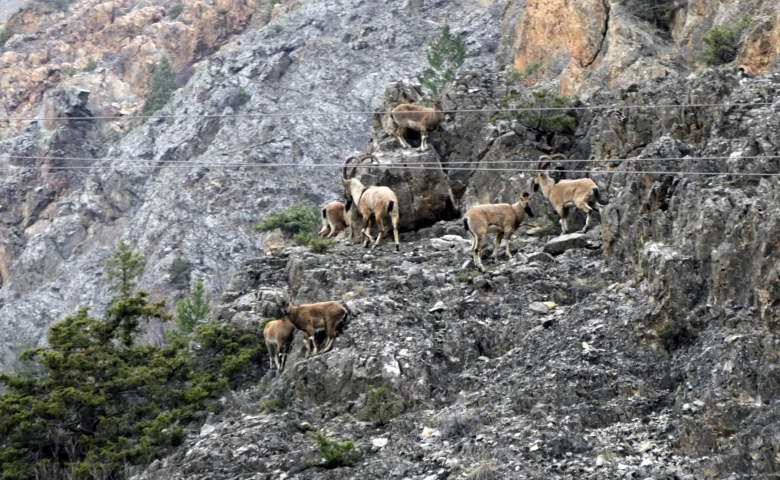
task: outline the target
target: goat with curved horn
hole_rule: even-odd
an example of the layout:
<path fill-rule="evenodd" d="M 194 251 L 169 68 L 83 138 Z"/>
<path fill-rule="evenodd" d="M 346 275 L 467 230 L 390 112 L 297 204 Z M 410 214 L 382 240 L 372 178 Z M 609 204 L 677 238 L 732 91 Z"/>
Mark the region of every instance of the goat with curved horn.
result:
<path fill-rule="evenodd" d="M 371 154 L 353 155 L 347 158 L 343 167 L 342 180 L 346 202 L 345 210 L 347 213 L 354 203 L 363 219 L 363 227 L 361 231 L 364 237 L 363 247 L 367 247 L 370 241 L 372 245 L 372 250 L 378 245 L 387 230 L 385 220 L 389 216 L 391 221 L 396 247 L 396 252 L 400 250 L 398 229 L 399 219 L 399 208 L 397 196 L 390 188 L 382 186 L 364 186 L 359 180 L 354 177 L 357 165 L 348 170 L 348 164 L 356 159 L 360 164 L 369 159 L 374 163 L 378 164 L 376 157 Z M 370 230 L 373 223 L 377 224 L 379 231 L 375 240 L 370 234 Z"/>

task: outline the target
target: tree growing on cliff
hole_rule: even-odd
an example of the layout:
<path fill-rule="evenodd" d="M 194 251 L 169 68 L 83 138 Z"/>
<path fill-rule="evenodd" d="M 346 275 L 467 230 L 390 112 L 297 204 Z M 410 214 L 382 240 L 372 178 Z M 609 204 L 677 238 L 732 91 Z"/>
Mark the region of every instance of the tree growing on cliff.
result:
<path fill-rule="evenodd" d="M 210 309 L 210 303 L 205 294 L 203 283 L 198 280 L 193 286 L 191 294 L 187 296 L 176 304 L 176 323 L 181 333 L 186 335 L 192 332 L 199 321 L 205 319 Z"/>
<path fill-rule="evenodd" d="M 151 80 L 151 85 L 141 112 L 145 115 L 150 115 L 162 108 L 170 99 L 174 91 L 178 89 L 175 75 L 173 71 L 168 57 L 163 57 L 158 66 L 156 71 Z"/>
<path fill-rule="evenodd" d="M 462 66 L 465 59 L 466 47 L 464 39 L 458 35 L 450 32 L 449 25 L 445 25 L 439 37 L 427 46 L 427 59 L 430 66 L 424 70 L 423 76 L 418 76 L 418 81 L 429 90 L 431 97 L 438 97 L 443 91 L 446 85 L 452 81 L 456 73 Z"/>
<path fill-rule="evenodd" d="M 743 32 L 751 22 L 751 17 L 742 14 L 738 19 L 726 26 L 713 28 L 706 33 L 701 39 L 707 46 L 702 53 L 702 59 L 709 65 L 718 65 L 730 62 L 736 58 L 740 38 Z"/>
<path fill-rule="evenodd" d="M 163 309 L 165 301 L 150 302 L 145 291 L 132 292 L 134 281 L 142 272 L 139 254 L 120 241 L 120 246 L 108 262 L 117 295 L 102 319 L 91 315 L 87 306 L 51 327 L 48 333 L 48 347 L 24 350 L 19 359 L 29 367 L 17 374 L 0 374 L 0 381 L 8 390 L 0 396 L 0 479 L 29 480 L 41 478 L 52 480 L 123 478 L 122 473 L 127 464 L 142 464 L 169 448 L 180 444 L 184 436 L 184 427 L 197 412 L 206 410 L 209 399 L 215 398 L 228 386 L 256 379 L 263 342 L 257 330 L 226 325 L 206 324 L 192 335 L 199 357 L 189 348 L 184 336 L 175 336 L 167 346 L 140 345 L 135 342 L 142 318 L 170 319 Z"/>

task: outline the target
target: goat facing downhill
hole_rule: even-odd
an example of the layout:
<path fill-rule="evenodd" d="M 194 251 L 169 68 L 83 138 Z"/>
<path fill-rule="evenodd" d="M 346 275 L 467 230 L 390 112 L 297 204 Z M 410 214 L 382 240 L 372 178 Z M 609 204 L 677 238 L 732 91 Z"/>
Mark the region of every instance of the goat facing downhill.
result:
<path fill-rule="evenodd" d="M 330 238 L 336 235 L 350 225 L 349 215 L 345 215 L 345 205 L 340 202 L 331 202 L 321 209 L 322 217 L 322 227 L 318 234 L 318 239 L 321 240 L 326 236 Z"/>
<path fill-rule="evenodd" d="M 550 161 L 556 158 L 566 159 L 566 155 L 556 154 L 552 156 L 543 155 L 539 157 L 538 171 L 534 180 L 534 191 L 541 189 L 543 195 L 553 206 L 560 218 L 560 223 L 563 235 L 568 232 L 568 218 L 569 208 L 576 207 L 583 211 L 586 216 L 586 222 L 581 232 L 585 232 L 589 226 L 592 210 L 600 211 L 603 207 L 599 202 L 599 189 L 597 184 L 592 180 L 588 178 L 569 180 L 561 180 L 556 183 L 545 170 L 550 167 Z"/>
<path fill-rule="evenodd" d="M 347 172 L 349 162 L 356 159 L 360 163 L 369 158 L 374 162 L 378 163 L 373 155 L 369 154 L 358 156 L 354 155 L 347 158 L 343 167 L 342 180 L 346 202 L 345 211 L 349 211 L 352 205 L 355 205 L 363 219 L 363 223 L 361 232 L 364 237 L 363 247 L 367 247 L 370 241 L 372 251 L 379 244 L 384 234 L 388 231 L 385 218 L 390 217 L 396 247 L 396 251 L 400 251 L 398 225 L 400 220 L 398 199 L 396 195 L 390 188 L 382 186 L 365 186 L 354 176 L 357 166 L 353 166 L 351 170 Z M 371 227 L 374 222 L 378 225 L 378 233 L 375 240 L 370 234 Z"/>
<path fill-rule="evenodd" d="M 284 298 L 277 298 L 277 303 L 283 314 L 295 327 L 303 332 L 305 345 L 307 350 L 307 356 L 318 355 L 318 350 L 315 338 L 315 329 L 325 329 L 328 339 L 324 348 L 320 353 L 325 353 L 331 349 L 336 337 L 336 329 L 339 323 L 345 319 L 348 313 L 347 309 L 338 302 L 332 301 L 309 304 L 294 305 L 288 295 Z"/>
<path fill-rule="evenodd" d="M 434 108 L 430 108 L 412 104 L 405 103 L 397 106 L 391 111 L 391 117 L 398 127 L 396 131 L 396 136 L 401 144 L 405 148 L 412 148 L 408 143 L 404 137 L 407 129 L 419 130 L 422 138 L 419 150 L 423 151 L 428 148 L 427 140 L 429 132 L 435 130 L 443 120 L 442 103 L 441 97 L 433 98 Z"/>
<path fill-rule="evenodd" d="M 286 318 L 283 318 L 269 321 L 265 326 L 263 332 L 266 346 L 268 350 L 272 369 L 275 366 L 277 370 L 282 371 L 286 362 L 287 354 L 296 330 L 295 325 Z M 280 356 L 284 357 L 280 362 Z"/>
<path fill-rule="evenodd" d="M 496 237 L 493 258 L 497 260 L 501 239 L 506 238 L 506 253 L 508 258 L 510 257 L 509 244 L 511 234 L 519 228 L 526 216 L 533 217 L 534 215 L 530 207 L 530 196 L 529 192 L 523 192 L 516 204 L 494 204 L 480 205 L 470 208 L 464 216 L 464 226 L 468 233 L 471 241 L 471 249 L 475 265 L 484 273 L 484 268 L 481 261 L 480 253 L 484 245 L 485 238 L 488 233 L 495 233 Z"/>

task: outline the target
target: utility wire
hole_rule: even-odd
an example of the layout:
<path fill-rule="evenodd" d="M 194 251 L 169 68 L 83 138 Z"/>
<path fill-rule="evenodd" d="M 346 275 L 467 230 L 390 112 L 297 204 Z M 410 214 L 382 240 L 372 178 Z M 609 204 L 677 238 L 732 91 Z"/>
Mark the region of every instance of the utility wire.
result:
<path fill-rule="evenodd" d="M 655 171 L 633 170 L 598 170 L 565 169 L 552 171 L 556 173 L 580 173 L 596 175 L 605 174 L 640 174 L 673 175 L 728 176 L 761 177 L 780 177 L 780 172 L 755 173 L 751 172 L 717 172 L 695 171 Z M 37 166 L 0 166 L 0 170 L 19 169 L 72 170 L 106 170 L 115 169 L 119 171 L 128 170 L 135 170 L 161 168 L 159 165 L 136 165 L 118 167 L 114 166 L 49 166 L 45 165 Z M 289 168 L 298 167 L 343 167 L 340 165 L 324 165 L 282 164 L 273 165 L 265 164 L 211 164 L 205 168 L 224 168 L 285 167 Z M 534 169 L 500 168 L 469 168 L 458 167 L 445 169 L 449 171 L 510 172 L 523 173 L 552 172 L 550 170 Z M 405 170 L 442 170 L 442 167 L 406 166 L 394 164 L 385 164 L 374 167 L 381 167 Z M 189 164 L 167 165 L 166 169 L 190 169 L 194 166 Z"/>
<path fill-rule="evenodd" d="M 197 115 L 193 114 L 179 115 L 149 115 L 69 117 L 0 117 L 0 122 L 25 121 L 67 121 L 137 119 L 170 119 L 193 118 L 250 118 L 283 117 L 296 116 L 294 117 L 361 115 L 390 114 L 390 112 L 378 111 L 330 111 L 324 112 L 302 111 L 292 111 L 288 112 L 262 113 L 207 114 Z M 708 103 L 686 104 L 636 105 L 583 106 L 555 107 L 527 107 L 484 109 L 436 110 L 442 113 L 474 113 L 489 114 L 528 111 L 532 112 L 551 111 L 578 111 L 635 109 L 698 108 L 723 107 L 729 108 L 780 105 L 778 102 L 748 102 L 744 103 Z"/>
<path fill-rule="evenodd" d="M 207 162 L 179 160 L 127 159 L 103 157 L 98 158 L 90 157 L 23 156 L 9 154 L 6 158 L 11 159 L 80 161 L 89 161 L 96 162 L 105 161 L 113 163 L 122 162 L 153 162 L 157 165 L 168 165 L 183 164 L 195 166 L 209 165 L 222 166 L 253 166 L 276 167 L 337 167 L 341 168 L 346 166 L 342 163 L 304 164 L 300 163 L 222 162 Z M 737 156 L 669 157 L 664 158 L 658 157 L 620 159 L 616 158 L 604 159 L 558 159 L 551 161 L 555 163 L 573 163 L 588 162 L 592 163 L 611 162 L 652 162 L 675 161 L 751 160 L 764 159 L 780 159 L 780 155 L 761 155 L 759 156 Z M 442 163 L 437 161 L 429 162 L 410 160 L 397 163 L 372 165 L 376 167 L 399 168 L 403 165 L 424 166 L 433 166 L 448 169 L 450 165 L 477 165 L 473 168 L 479 168 L 480 162 L 460 161 Z M 483 164 L 538 164 L 540 160 L 482 160 Z M 354 165 L 349 163 L 348 167 L 369 168 L 372 164 Z M 0 161 L 4 158 L 0 155 Z"/>

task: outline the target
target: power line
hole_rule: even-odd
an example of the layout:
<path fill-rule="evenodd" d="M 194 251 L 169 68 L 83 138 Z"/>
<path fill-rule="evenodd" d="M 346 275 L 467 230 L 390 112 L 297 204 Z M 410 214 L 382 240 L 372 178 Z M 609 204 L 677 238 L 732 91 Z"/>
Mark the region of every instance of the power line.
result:
<path fill-rule="evenodd" d="M 780 172 L 769 173 L 747 172 L 717 172 L 695 171 L 655 171 L 633 170 L 599 170 L 564 169 L 552 171 L 556 173 L 579 173 L 595 175 L 606 174 L 639 174 L 672 175 L 729 176 L 756 177 L 780 177 Z M 116 166 L 52 166 L 42 165 L 29 167 L 21 166 L 0 166 L 0 169 L 26 169 L 69 170 L 102 170 L 117 169 L 118 171 L 160 168 L 160 165 L 128 165 L 117 168 Z M 499 168 L 469 168 L 458 167 L 445 169 L 449 171 L 509 172 L 524 173 L 550 172 L 550 170 L 535 169 Z M 241 168 L 268 167 L 272 168 L 283 167 L 312 167 L 318 165 L 284 164 L 210 164 L 206 168 Z M 384 164 L 379 166 L 389 168 L 405 170 L 442 170 L 442 167 L 408 166 L 393 164 Z M 167 165 L 165 169 L 192 169 L 192 164 Z M 322 167 L 342 167 L 341 165 L 331 164 L 320 165 Z"/>
<path fill-rule="evenodd" d="M 334 111 L 324 112 L 302 111 L 292 111 L 290 112 L 261 113 L 207 114 L 197 115 L 193 114 L 179 115 L 147 115 L 72 117 L 7 117 L 0 118 L 0 122 L 31 121 L 69 121 L 102 120 L 171 119 L 194 118 L 265 118 L 299 116 L 307 117 L 314 116 L 340 116 L 390 114 L 390 112 L 378 111 Z M 722 107 L 730 108 L 735 107 L 746 107 L 780 105 L 778 102 L 748 102 L 744 103 L 708 103 L 686 104 L 636 105 L 581 106 L 557 107 L 527 107 L 483 109 L 436 110 L 444 114 L 471 113 L 491 114 L 530 111 L 528 112 L 558 111 L 586 111 L 611 109 L 615 110 L 632 109 L 699 108 Z"/>
<path fill-rule="evenodd" d="M 87 161 L 96 162 L 105 161 L 113 163 L 122 162 L 153 162 L 159 165 L 167 165 L 184 164 L 192 166 L 210 165 L 237 166 L 295 167 L 314 167 L 318 168 L 345 167 L 343 163 L 304 164 L 300 163 L 275 163 L 247 162 L 243 163 L 235 162 L 206 162 L 179 160 L 127 159 L 103 157 L 96 158 L 92 157 L 23 156 L 8 154 L 8 159 L 52 160 L 75 161 Z M 733 156 L 674 157 L 663 157 L 631 158 L 623 159 L 615 158 L 603 159 L 599 158 L 593 159 L 555 159 L 553 163 L 572 163 L 589 162 L 593 163 L 612 162 L 652 162 L 675 161 L 749 160 L 768 159 L 780 159 L 780 155 Z M 429 162 L 410 160 L 398 163 L 388 164 L 364 164 L 360 165 L 348 164 L 348 167 L 368 168 L 372 167 L 397 168 L 403 165 L 418 165 L 425 166 L 429 165 L 448 169 L 450 165 L 475 165 L 474 169 L 480 168 L 481 162 L 459 161 L 442 163 L 438 161 Z M 482 162 L 492 164 L 538 164 L 539 160 L 525 160 L 483 160 Z"/>

